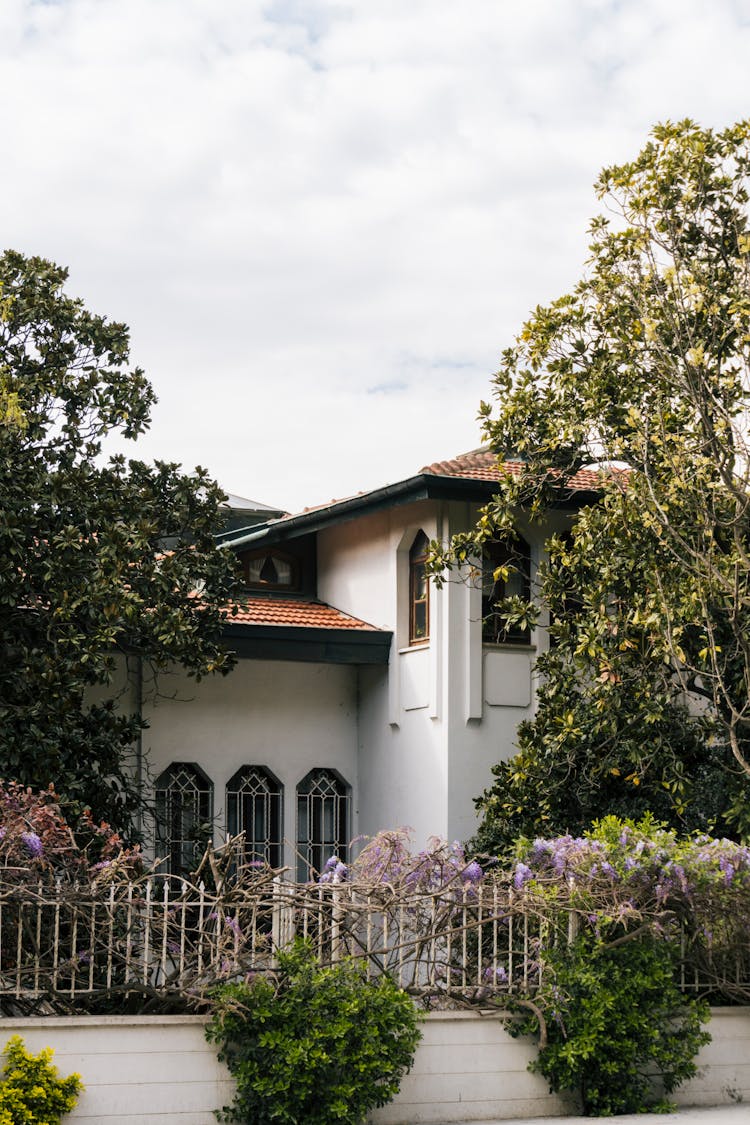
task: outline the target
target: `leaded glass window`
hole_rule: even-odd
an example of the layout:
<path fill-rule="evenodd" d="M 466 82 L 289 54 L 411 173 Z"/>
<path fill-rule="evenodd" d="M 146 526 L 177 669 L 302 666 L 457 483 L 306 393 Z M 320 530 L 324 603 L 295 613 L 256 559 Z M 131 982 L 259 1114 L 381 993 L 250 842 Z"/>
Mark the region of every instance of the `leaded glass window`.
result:
<path fill-rule="evenodd" d="M 174 763 L 157 778 L 155 791 L 156 853 L 166 860 L 165 869 L 174 874 L 186 874 L 195 869 L 206 846 L 212 835 L 213 807 L 213 784 L 200 767 L 191 763 Z"/>
<path fill-rule="evenodd" d="M 258 861 L 265 862 L 274 867 L 280 867 L 282 863 L 282 813 L 283 789 L 279 781 L 264 767 L 247 765 L 237 771 L 226 786 L 226 798 L 227 832 L 231 837 L 244 833 L 244 857 L 246 862 Z"/>
<path fill-rule="evenodd" d="M 335 771 L 318 767 L 309 772 L 297 787 L 297 879 L 302 882 L 313 878 L 323 871 L 326 862 L 333 854 L 346 863 L 348 853 L 350 789 Z"/>

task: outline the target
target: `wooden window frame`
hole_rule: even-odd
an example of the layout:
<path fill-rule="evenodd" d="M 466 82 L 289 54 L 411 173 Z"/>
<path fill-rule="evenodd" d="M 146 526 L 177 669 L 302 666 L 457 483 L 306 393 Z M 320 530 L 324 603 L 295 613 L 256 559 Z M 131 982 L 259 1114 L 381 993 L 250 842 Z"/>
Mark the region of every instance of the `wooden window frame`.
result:
<path fill-rule="evenodd" d="M 429 579 L 424 572 L 429 545 L 429 539 L 421 528 L 417 533 L 410 549 L 408 558 L 409 568 L 409 647 L 428 643 L 430 639 L 430 584 Z M 424 605 L 424 635 L 417 635 L 417 607 Z M 424 584 L 424 597 L 417 597 L 418 582 L 420 583 L 420 568 L 422 573 L 421 580 Z"/>

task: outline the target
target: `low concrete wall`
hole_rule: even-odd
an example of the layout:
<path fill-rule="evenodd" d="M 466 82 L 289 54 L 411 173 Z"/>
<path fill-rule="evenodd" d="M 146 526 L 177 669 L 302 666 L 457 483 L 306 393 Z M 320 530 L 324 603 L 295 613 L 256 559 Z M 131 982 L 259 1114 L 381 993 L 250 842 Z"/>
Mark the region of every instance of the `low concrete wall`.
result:
<path fill-rule="evenodd" d="M 92 1017 L 0 1019 L 0 1049 L 14 1033 L 21 1035 L 33 1053 L 48 1045 L 55 1049 L 55 1062 L 63 1075 L 78 1070 L 87 1088 L 66 1123 L 100 1122 L 104 1125 L 213 1125 L 213 1110 L 231 1101 L 233 1083 L 204 1038 L 202 1018 L 184 1017 Z M 458 1012 L 428 1014 L 422 1026 L 423 1036 L 412 1071 L 404 1080 L 397 1099 L 371 1115 L 371 1125 L 427 1125 L 508 1119 L 520 1116 L 558 1116 L 575 1112 L 574 1103 L 549 1094 L 545 1080 L 526 1071 L 535 1051 L 533 1041 L 510 1038 L 500 1017 Z M 721 1105 L 743 1100 L 750 1103 L 750 1009 L 716 1008 L 709 1026 L 713 1041 L 699 1055 L 700 1075 L 679 1090 L 675 1100 L 682 1105 Z"/>
<path fill-rule="evenodd" d="M 536 1051 L 532 1039 L 513 1039 L 505 1029 L 505 1021 L 496 1016 L 480 1016 L 472 1012 L 429 1013 L 422 1024 L 422 1040 L 411 1072 L 403 1079 L 398 1097 L 388 1105 L 372 1113 L 370 1120 L 374 1125 L 416 1125 L 504 1119 L 527 1116 L 552 1116 L 575 1112 L 574 1104 L 550 1093 L 545 1079 L 526 1070 Z"/>
<path fill-rule="evenodd" d="M 680 1087 L 673 1097 L 679 1106 L 717 1106 L 742 1101 L 750 1104 L 750 1008 L 712 1008 L 712 1018 L 707 1028 L 713 1040 L 701 1050 L 698 1060 L 700 1071 L 696 1078 Z M 750 1106 L 747 1114 L 750 1120 Z"/>
<path fill-rule="evenodd" d="M 204 1019 L 188 1016 L 156 1017 L 83 1017 L 0 1019 L 0 1049 L 14 1033 L 22 1036 L 28 1049 L 35 1053 L 47 1045 L 55 1050 L 54 1062 L 63 1076 L 77 1070 L 86 1088 L 65 1124 L 100 1122 L 109 1125 L 216 1125 L 213 1110 L 231 1101 L 234 1087 L 226 1070 L 204 1038 Z"/>
<path fill-rule="evenodd" d="M 574 1101 L 550 1093 L 543 1077 L 528 1072 L 527 1067 L 537 1051 L 531 1039 L 512 1039 L 501 1016 L 479 1016 L 472 1012 L 430 1013 L 423 1023 L 423 1037 L 412 1071 L 404 1079 L 396 1100 L 371 1114 L 372 1125 L 424 1125 L 472 1121 L 493 1121 L 522 1116 L 559 1116 L 576 1113 Z M 699 1075 L 677 1091 L 673 1098 L 680 1106 L 730 1104 L 740 1099 L 750 1103 L 750 1008 L 713 1008 L 709 1029 L 713 1041 L 702 1049 L 698 1059 Z"/>

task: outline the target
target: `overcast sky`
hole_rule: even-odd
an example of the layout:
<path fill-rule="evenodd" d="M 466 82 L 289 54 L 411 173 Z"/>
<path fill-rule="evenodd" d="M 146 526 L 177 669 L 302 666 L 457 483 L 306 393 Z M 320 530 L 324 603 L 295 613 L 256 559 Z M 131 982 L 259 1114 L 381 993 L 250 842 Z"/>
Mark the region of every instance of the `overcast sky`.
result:
<path fill-rule="evenodd" d="M 146 369 L 159 397 L 150 432 L 129 454 L 205 465 L 228 491 L 292 510 L 410 476 L 423 465 L 478 446 L 476 412 L 500 357 L 530 310 L 573 286 L 586 256 L 588 219 L 597 211 L 592 184 L 601 166 L 634 157 L 655 121 L 688 117 L 718 128 L 750 115 L 750 0 L 233 0 L 0 0 L 0 95 L 2 107 L 1 243 L 29 254 L 40 254 L 70 267 L 69 293 L 82 296 L 91 309 L 130 324 L 133 360 Z"/>

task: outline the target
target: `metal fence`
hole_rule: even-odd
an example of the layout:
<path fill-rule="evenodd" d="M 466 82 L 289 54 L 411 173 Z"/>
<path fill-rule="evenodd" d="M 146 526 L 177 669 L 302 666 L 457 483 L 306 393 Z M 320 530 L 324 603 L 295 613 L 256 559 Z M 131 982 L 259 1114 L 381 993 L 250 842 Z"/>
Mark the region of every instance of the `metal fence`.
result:
<path fill-rule="evenodd" d="M 0 1011 L 34 1010 L 35 1001 L 54 1003 L 57 1009 L 80 1010 L 119 996 L 163 1002 L 170 997 L 198 1004 L 217 982 L 275 970 L 278 953 L 298 935 L 310 941 L 320 962 L 327 965 L 350 955 L 359 959 L 369 977 L 387 972 L 410 993 L 437 1004 L 453 1001 L 475 1004 L 534 992 L 539 986 L 546 952 L 559 943 L 569 941 L 587 920 L 571 910 L 554 909 L 498 881 L 403 894 L 384 886 L 294 884 L 262 872 L 249 884 L 225 883 L 220 892 L 179 879 L 165 877 L 108 886 L 65 884 L 17 884 L 0 891 Z M 679 980 L 685 991 L 746 998 L 750 995 L 750 947 L 723 949 L 682 926 Z"/>

